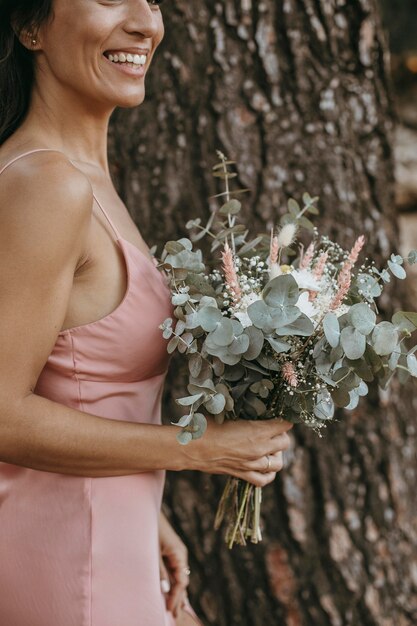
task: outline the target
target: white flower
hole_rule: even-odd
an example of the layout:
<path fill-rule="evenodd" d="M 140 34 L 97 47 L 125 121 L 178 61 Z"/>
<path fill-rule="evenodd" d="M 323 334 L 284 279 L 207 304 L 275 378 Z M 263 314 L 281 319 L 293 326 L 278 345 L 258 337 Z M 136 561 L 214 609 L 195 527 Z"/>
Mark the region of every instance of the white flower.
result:
<path fill-rule="evenodd" d="M 261 295 L 255 292 L 244 294 L 236 307 L 233 312 L 233 317 L 239 320 L 243 327 L 245 328 L 253 325 L 251 320 L 247 312 L 247 308 L 254 302 L 261 299 Z"/>
<path fill-rule="evenodd" d="M 291 274 L 296 281 L 300 289 L 306 289 L 310 291 L 320 291 L 320 284 L 314 276 L 310 270 L 306 269 L 298 270 L 294 269 Z"/>
<path fill-rule="evenodd" d="M 283 273 L 278 263 L 273 263 L 270 268 L 269 275 L 269 279 L 271 280 L 279 276 Z"/>
<path fill-rule="evenodd" d="M 306 290 L 305 292 L 301 293 L 296 304 L 296 305 L 300 310 L 303 313 L 313 321 L 314 321 L 317 315 L 317 310 L 314 305 L 309 299 L 309 294 Z"/>

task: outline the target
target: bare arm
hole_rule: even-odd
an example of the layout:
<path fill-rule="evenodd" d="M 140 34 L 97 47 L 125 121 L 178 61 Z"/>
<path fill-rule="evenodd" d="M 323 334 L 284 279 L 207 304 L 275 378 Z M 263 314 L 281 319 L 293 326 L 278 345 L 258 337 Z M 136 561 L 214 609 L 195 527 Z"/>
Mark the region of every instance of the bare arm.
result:
<path fill-rule="evenodd" d="M 221 427 L 211 423 L 203 441 L 184 447 L 179 445 L 175 437 L 178 429 L 174 426 L 161 426 L 106 419 L 76 410 L 36 395 L 34 391 L 39 376 L 55 343 L 65 317 L 75 271 L 82 255 L 91 218 L 92 192 L 88 180 L 62 157 L 46 153 L 16 164 L 1 176 L 0 196 L 0 338 L 2 350 L 0 358 L 0 461 L 46 471 L 85 476 L 117 476 L 159 469 L 197 469 L 219 473 L 229 473 L 255 479 L 260 471 L 262 481 L 269 482 L 273 473 L 263 474 L 266 454 L 278 454 L 289 445 L 285 435 L 288 424 L 272 423 L 254 426 L 250 423 L 231 424 Z M 283 466 L 277 455 L 271 468 L 276 471 Z"/>

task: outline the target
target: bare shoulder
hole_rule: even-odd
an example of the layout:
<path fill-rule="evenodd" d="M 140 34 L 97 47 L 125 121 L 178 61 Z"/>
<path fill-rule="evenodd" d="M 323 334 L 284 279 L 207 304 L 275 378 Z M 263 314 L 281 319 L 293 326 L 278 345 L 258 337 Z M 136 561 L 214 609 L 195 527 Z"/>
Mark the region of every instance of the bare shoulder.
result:
<path fill-rule="evenodd" d="M 65 155 L 59 152 L 48 151 L 29 154 L 12 163 L 0 176 L 0 214 L 2 221 L 9 214 L 22 211 L 30 213 L 34 207 L 39 208 L 37 215 L 41 220 L 43 215 L 51 217 L 52 213 L 60 215 L 66 222 L 68 218 L 82 219 L 84 213 L 91 214 L 93 195 L 91 185 L 86 176 L 69 161 Z M 68 207 L 72 209 L 69 213 Z"/>

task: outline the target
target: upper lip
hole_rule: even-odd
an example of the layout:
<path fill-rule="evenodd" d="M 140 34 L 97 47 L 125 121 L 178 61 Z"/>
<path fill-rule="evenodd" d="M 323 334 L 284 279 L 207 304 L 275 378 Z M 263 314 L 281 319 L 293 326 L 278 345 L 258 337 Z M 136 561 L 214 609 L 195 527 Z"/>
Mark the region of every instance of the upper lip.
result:
<path fill-rule="evenodd" d="M 109 49 L 104 52 L 104 54 L 117 53 L 125 52 L 133 54 L 146 55 L 150 53 L 150 48 L 130 47 L 124 47 L 126 48 L 114 49 Z"/>

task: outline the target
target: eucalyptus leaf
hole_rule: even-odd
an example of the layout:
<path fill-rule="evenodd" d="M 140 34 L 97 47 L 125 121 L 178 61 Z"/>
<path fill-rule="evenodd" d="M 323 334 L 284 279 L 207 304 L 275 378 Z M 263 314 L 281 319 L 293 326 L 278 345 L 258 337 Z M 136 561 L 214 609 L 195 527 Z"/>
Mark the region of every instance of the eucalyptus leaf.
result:
<path fill-rule="evenodd" d="M 189 406 L 193 405 L 203 398 L 204 397 L 204 393 L 199 393 L 194 395 L 177 399 L 176 403 L 182 406 Z"/>
<path fill-rule="evenodd" d="M 390 261 L 387 262 L 388 266 L 393 275 L 399 279 L 405 279 L 406 277 L 406 272 L 402 266 L 396 263 L 394 263 Z"/>
<path fill-rule="evenodd" d="M 271 315 L 271 310 L 269 306 L 262 300 L 258 300 L 249 305 L 247 309 L 247 313 L 254 326 L 257 328 L 264 330 L 264 332 L 272 332 L 274 328 Z"/>
<path fill-rule="evenodd" d="M 206 296 L 211 297 L 214 299 L 215 295 L 215 290 L 203 276 L 196 273 L 189 273 L 185 281 L 190 288 L 190 294 L 202 294 Z"/>
<path fill-rule="evenodd" d="M 314 326 L 310 319 L 306 315 L 302 313 L 295 321 L 288 325 L 281 327 L 276 330 L 276 334 L 280 336 L 288 335 L 309 336 L 313 334 L 314 330 Z"/>
<path fill-rule="evenodd" d="M 350 391 L 349 394 L 350 401 L 348 405 L 346 406 L 346 410 L 351 410 L 355 409 L 358 406 L 359 402 L 359 395 L 355 392 L 357 391 Z"/>
<path fill-rule="evenodd" d="M 193 354 L 190 358 L 188 364 L 190 373 L 192 377 L 197 378 L 201 372 L 203 360 L 200 354 Z"/>
<path fill-rule="evenodd" d="M 340 327 L 338 319 L 335 313 L 329 311 L 325 316 L 323 320 L 323 328 L 326 338 L 328 342 L 332 348 L 336 348 L 339 344 L 340 338 Z"/>
<path fill-rule="evenodd" d="M 191 442 L 193 438 L 192 434 L 188 431 L 181 431 L 176 437 L 178 441 L 181 445 L 186 445 L 190 443 Z"/>
<path fill-rule="evenodd" d="M 351 327 L 345 327 L 341 332 L 341 344 L 346 355 L 350 359 L 355 360 L 360 358 L 364 355 L 366 347 L 366 338 L 360 331 L 355 328 Z"/>
<path fill-rule="evenodd" d="M 411 250 L 408 255 L 407 260 L 410 265 L 413 265 L 417 263 L 417 250 Z"/>
<path fill-rule="evenodd" d="M 172 297 L 171 301 L 174 306 L 182 306 L 187 302 L 190 300 L 190 296 L 187 294 L 174 294 Z"/>
<path fill-rule="evenodd" d="M 390 355 L 396 347 L 398 343 L 398 330 L 389 322 L 384 321 L 378 324 L 375 328 L 372 334 L 372 344 L 376 354 L 381 356 L 386 355 Z"/>
<path fill-rule="evenodd" d="M 191 422 L 193 418 L 193 414 L 191 413 L 181 417 L 178 421 L 179 422 L 171 422 L 171 424 L 181 427 L 187 427 Z"/>
<path fill-rule="evenodd" d="M 417 360 L 414 354 L 408 354 L 407 357 L 407 367 L 410 373 L 413 377 L 417 377 Z"/>
<path fill-rule="evenodd" d="M 263 347 L 264 341 L 264 336 L 261 330 L 252 326 L 253 327 L 248 327 L 243 331 L 249 338 L 249 345 L 247 350 L 244 355 L 246 360 L 250 361 L 258 357 Z"/>
<path fill-rule="evenodd" d="M 281 340 L 271 336 L 270 336 L 265 337 L 265 338 L 277 354 L 278 353 L 282 353 L 286 352 L 291 349 L 291 345 L 287 342 Z"/>
<path fill-rule="evenodd" d="M 192 424 L 193 426 L 192 432 L 192 436 L 193 440 L 201 438 L 204 434 L 207 428 L 207 419 L 203 414 L 199 413 L 195 413 Z"/>
<path fill-rule="evenodd" d="M 243 334 L 235 338 L 229 347 L 230 353 L 236 355 L 240 355 L 246 353 L 249 347 L 250 341 L 248 335 Z"/>
<path fill-rule="evenodd" d="M 172 354 L 178 346 L 180 339 L 179 337 L 174 336 L 169 342 L 167 346 L 167 350 L 169 354 Z"/>
<path fill-rule="evenodd" d="M 275 307 L 291 305 L 296 305 L 299 295 L 299 289 L 296 280 L 289 274 L 284 274 L 273 279 L 267 283 L 262 293 L 263 299 L 268 306 Z"/>
<path fill-rule="evenodd" d="M 226 401 L 225 397 L 221 394 L 217 393 L 204 403 L 205 408 L 213 415 L 221 413 L 225 407 Z"/>
<path fill-rule="evenodd" d="M 359 303 L 352 306 L 349 312 L 352 324 L 359 332 L 366 336 L 370 334 L 375 327 L 376 321 L 376 316 L 375 312 L 371 309 L 369 305 L 365 303 Z"/>
<path fill-rule="evenodd" d="M 366 274 L 359 274 L 357 280 L 359 289 L 367 300 L 371 301 L 375 298 L 379 297 L 382 293 L 382 289 L 377 280 L 373 276 Z"/>
<path fill-rule="evenodd" d="M 235 215 L 239 213 L 241 209 L 241 204 L 238 200 L 234 199 L 232 199 L 221 207 L 219 210 L 219 214 L 222 215 L 226 216 L 230 214 L 231 215 Z"/>
<path fill-rule="evenodd" d="M 399 331 L 402 332 L 406 331 L 410 332 L 414 332 L 417 328 L 417 313 L 413 312 L 397 311 L 392 318 L 392 322 Z"/>
<path fill-rule="evenodd" d="M 336 406 L 341 407 L 346 407 L 349 405 L 350 401 L 350 396 L 349 391 L 343 388 L 339 388 L 335 389 L 331 392 L 332 398 Z"/>
<path fill-rule="evenodd" d="M 223 318 L 220 310 L 212 306 L 206 306 L 199 310 L 197 314 L 197 322 L 206 332 L 210 332 L 215 330 L 220 322 Z"/>
<path fill-rule="evenodd" d="M 216 329 L 210 333 L 209 337 L 212 343 L 216 344 L 218 346 L 227 346 L 231 344 L 234 338 L 233 327 L 231 320 L 223 317 L 221 321 L 217 325 Z"/>
<path fill-rule="evenodd" d="M 313 412 L 316 417 L 322 420 L 331 420 L 334 416 L 334 403 L 328 391 L 317 393 L 316 403 Z"/>
<path fill-rule="evenodd" d="M 176 241 L 170 241 L 165 244 L 165 249 L 170 255 L 174 255 L 179 253 L 183 251 L 185 249 L 183 245 L 180 242 Z"/>

